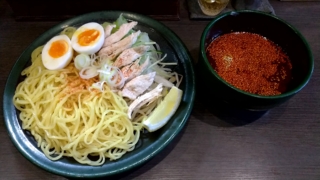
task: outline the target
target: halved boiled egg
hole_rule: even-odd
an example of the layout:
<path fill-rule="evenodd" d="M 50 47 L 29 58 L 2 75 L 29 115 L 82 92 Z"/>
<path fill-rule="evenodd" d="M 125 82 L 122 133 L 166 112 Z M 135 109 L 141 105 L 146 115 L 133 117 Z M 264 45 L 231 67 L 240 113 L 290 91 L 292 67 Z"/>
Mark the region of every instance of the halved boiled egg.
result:
<path fill-rule="evenodd" d="M 94 22 L 90 22 L 83 25 L 76 30 L 73 35 L 71 39 L 72 46 L 74 50 L 78 52 L 78 53 L 91 54 L 95 53 L 100 50 L 100 49 L 103 45 L 104 41 L 104 28 L 99 24 Z"/>
<path fill-rule="evenodd" d="M 67 66 L 70 62 L 73 56 L 73 50 L 71 46 L 71 42 L 68 36 L 64 35 L 58 35 L 49 40 L 45 45 L 42 51 L 42 60 L 43 64 L 46 68 L 50 70 L 54 70 L 61 69 Z"/>

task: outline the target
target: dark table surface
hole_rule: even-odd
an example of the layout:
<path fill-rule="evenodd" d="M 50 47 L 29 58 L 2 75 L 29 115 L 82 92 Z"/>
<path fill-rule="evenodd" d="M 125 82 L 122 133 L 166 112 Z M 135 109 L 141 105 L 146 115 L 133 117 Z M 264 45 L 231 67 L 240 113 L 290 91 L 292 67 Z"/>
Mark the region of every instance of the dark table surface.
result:
<path fill-rule="evenodd" d="M 312 50 L 315 61 L 315 67 L 313 75 L 307 86 L 299 93 L 287 102 L 267 112 L 260 117 L 249 121 L 227 113 L 213 112 L 207 108 L 196 98 L 194 108 L 189 120 L 184 129 L 171 144 L 159 154 L 142 166 L 120 177 L 124 179 L 251 179 L 259 180 L 278 179 L 299 179 L 303 180 L 320 179 L 320 2 L 292 2 L 270 1 L 277 15 L 297 28 L 307 40 Z M 59 22 L 16 22 L 12 15 L 12 11 L 4 0 L 0 0 L 0 86 L 1 102 L 5 84 L 10 70 L 18 57 L 33 40 Z M 35 166 L 21 155 L 10 140 L 4 122 L 3 111 L 0 110 L 0 179 L 66 179 L 59 176 L 51 174 Z M 202 31 L 209 21 L 202 21 L 190 20 L 185 1 L 181 1 L 180 21 L 161 21 L 178 35 L 187 47 L 196 62 L 199 49 L 199 42 Z"/>

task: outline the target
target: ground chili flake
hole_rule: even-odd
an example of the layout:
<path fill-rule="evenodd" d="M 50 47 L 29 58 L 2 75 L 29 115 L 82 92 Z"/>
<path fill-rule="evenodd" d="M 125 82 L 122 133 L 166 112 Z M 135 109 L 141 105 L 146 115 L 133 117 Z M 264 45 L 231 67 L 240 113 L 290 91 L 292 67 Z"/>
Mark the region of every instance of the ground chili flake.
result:
<path fill-rule="evenodd" d="M 232 85 L 240 89 L 250 93 L 268 96 L 280 94 L 284 92 L 291 78 L 291 73 L 292 65 L 288 57 L 281 48 L 271 41 L 260 35 L 246 32 L 234 32 L 220 36 L 210 43 L 207 49 L 207 52 L 211 66 L 215 69 L 219 76 Z"/>

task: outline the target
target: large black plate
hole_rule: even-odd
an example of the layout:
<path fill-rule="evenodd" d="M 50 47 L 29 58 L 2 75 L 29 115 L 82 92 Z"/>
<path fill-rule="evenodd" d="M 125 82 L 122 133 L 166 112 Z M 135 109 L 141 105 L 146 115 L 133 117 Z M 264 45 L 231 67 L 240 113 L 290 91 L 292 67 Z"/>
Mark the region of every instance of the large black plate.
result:
<path fill-rule="evenodd" d="M 185 46 L 175 34 L 161 23 L 148 17 L 134 13 L 113 11 L 105 11 L 101 12 L 96 12 L 76 17 L 63 22 L 55 26 L 36 39 L 22 54 L 16 62 L 8 78 L 4 93 L 4 112 L 5 122 L 11 139 L 19 151 L 29 160 L 36 165 L 52 173 L 67 177 L 100 177 L 122 173 L 128 170 L 138 166 L 145 162 L 154 156 L 170 143 L 175 136 L 181 131 L 189 117 L 192 109 L 195 93 L 195 78 L 191 58 Z M 166 59 L 169 61 L 177 61 L 179 66 L 174 69 L 183 75 L 183 82 L 180 87 L 184 92 L 182 101 L 177 111 L 167 125 L 156 132 L 152 133 L 143 134 L 139 142 L 134 150 L 126 154 L 120 159 L 116 161 L 109 161 L 102 165 L 97 167 L 80 164 L 70 158 L 63 158 L 57 161 L 52 161 L 47 158 L 36 145 L 36 143 L 31 135 L 26 131 L 21 128 L 18 113 L 13 104 L 12 99 L 17 85 L 21 77 L 20 73 L 26 66 L 30 64 L 30 56 L 32 51 L 37 47 L 46 43 L 52 37 L 60 32 L 64 28 L 68 26 L 78 26 L 87 22 L 103 22 L 107 21 L 111 22 L 117 19 L 121 13 L 126 18 L 130 20 L 138 21 L 137 29 L 148 33 L 151 38 L 159 44 L 162 50 L 168 55 Z"/>

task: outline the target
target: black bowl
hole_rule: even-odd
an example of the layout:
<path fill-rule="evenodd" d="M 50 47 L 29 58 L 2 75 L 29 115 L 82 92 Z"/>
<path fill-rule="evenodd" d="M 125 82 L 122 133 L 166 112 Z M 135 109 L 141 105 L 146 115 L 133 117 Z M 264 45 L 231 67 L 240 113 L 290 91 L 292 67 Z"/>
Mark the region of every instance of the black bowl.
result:
<path fill-rule="evenodd" d="M 304 37 L 300 34 L 298 30 L 291 25 L 277 17 L 272 15 L 256 11 L 245 11 L 235 11 L 222 14 L 210 22 L 204 30 L 201 37 L 200 48 L 200 54 L 198 63 L 196 68 L 197 72 L 199 89 L 205 94 L 208 101 L 213 101 L 220 100 L 233 106 L 249 110 L 267 110 L 277 106 L 286 101 L 300 91 L 308 82 L 312 75 L 314 64 L 313 56 L 309 46 Z M 249 93 L 241 90 L 231 85 L 221 78 L 212 67 L 209 62 L 206 54 L 206 50 L 209 44 L 216 38 L 224 34 L 232 32 L 244 32 L 255 33 L 265 37 L 281 47 L 284 52 L 288 55 L 292 65 L 292 78 L 285 92 L 279 95 L 269 96 L 265 96 Z"/>

